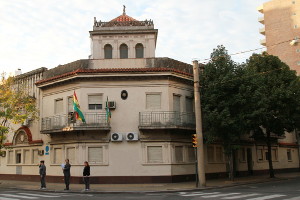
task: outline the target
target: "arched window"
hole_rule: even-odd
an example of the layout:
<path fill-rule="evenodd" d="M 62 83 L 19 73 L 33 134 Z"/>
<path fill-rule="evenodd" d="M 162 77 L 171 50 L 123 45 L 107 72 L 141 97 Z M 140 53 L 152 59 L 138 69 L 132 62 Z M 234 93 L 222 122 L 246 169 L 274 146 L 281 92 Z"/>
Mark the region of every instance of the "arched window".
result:
<path fill-rule="evenodd" d="M 136 58 L 144 58 L 144 49 L 143 44 L 139 43 L 137 44 L 136 44 L 135 48 Z"/>
<path fill-rule="evenodd" d="M 120 47 L 120 57 L 121 59 L 128 58 L 128 46 L 125 44 L 121 44 Z"/>
<path fill-rule="evenodd" d="M 104 58 L 107 59 L 112 59 L 112 46 L 110 44 L 106 44 L 104 47 Z"/>

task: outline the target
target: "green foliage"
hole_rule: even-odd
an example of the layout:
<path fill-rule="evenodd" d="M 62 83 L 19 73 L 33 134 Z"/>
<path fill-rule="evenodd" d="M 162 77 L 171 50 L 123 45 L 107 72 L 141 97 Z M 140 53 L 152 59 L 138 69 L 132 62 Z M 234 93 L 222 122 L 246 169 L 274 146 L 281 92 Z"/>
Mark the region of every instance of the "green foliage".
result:
<path fill-rule="evenodd" d="M 22 123 L 28 118 L 32 119 L 32 120 L 36 119 L 37 115 L 37 111 L 36 107 L 35 98 L 28 95 L 28 91 L 26 87 L 20 82 L 15 81 L 13 77 L 5 78 L 5 74 L 2 74 L 0 85 L 0 152 L 3 147 L 3 144 L 6 138 L 6 135 L 11 131 L 13 131 L 12 126 L 14 124 Z"/>

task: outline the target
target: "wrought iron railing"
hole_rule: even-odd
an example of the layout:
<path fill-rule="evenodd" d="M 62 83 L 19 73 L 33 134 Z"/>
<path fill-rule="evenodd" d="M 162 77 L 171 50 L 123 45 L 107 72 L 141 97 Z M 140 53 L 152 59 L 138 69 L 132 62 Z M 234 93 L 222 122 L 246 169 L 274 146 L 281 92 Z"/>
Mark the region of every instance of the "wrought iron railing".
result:
<path fill-rule="evenodd" d="M 172 111 L 155 111 L 151 112 L 140 112 L 139 115 L 139 127 L 142 128 L 187 128 L 194 129 L 195 127 L 195 114 L 193 113 L 180 112 Z"/>
<path fill-rule="evenodd" d="M 76 129 L 78 130 L 82 129 L 83 130 L 89 128 L 109 128 L 110 126 L 109 122 L 107 120 L 106 113 L 83 113 L 85 118 L 85 123 L 81 122 L 83 121 L 77 120 L 76 121 L 75 116 L 67 115 L 57 115 L 49 117 L 42 118 L 41 129 L 43 131 L 51 131 L 60 130 L 64 131 Z"/>

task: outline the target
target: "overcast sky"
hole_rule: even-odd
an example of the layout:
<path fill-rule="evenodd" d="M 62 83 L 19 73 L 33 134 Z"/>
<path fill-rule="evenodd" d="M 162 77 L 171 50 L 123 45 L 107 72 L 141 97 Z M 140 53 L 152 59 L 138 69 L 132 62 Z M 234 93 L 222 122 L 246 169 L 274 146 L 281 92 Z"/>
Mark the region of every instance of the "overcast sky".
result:
<path fill-rule="evenodd" d="M 123 5 L 126 4 L 126 14 L 138 20 L 153 19 L 155 27 L 159 30 L 156 51 L 156 57 L 168 57 L 189 63 L 195 58 L 202 60 L 210 57 L 213 48 L 220 44 L 225 45 L 230 54 L 260 47 L 259 40 L 264 37 L 257 31 L 262 26 L 257 19 L 261 14 L 255 9 L 260 5 L 268 0 L 140 0 L 41 0 L 0 0 L 0 71 L 13 72 L 18 68 L 25 72 L 41 67 L 53 68 L 60 64 L 65 64 L 80 59 L 86 59 L 90 54 L 90 44 L 89 33 L 93 25 L 93 17 L 97 17 L 97 20 L 108 21 L 122 14 Z M 241 62 L 251 55 L 250 53 L 232 57 L 236 61 Z"/>

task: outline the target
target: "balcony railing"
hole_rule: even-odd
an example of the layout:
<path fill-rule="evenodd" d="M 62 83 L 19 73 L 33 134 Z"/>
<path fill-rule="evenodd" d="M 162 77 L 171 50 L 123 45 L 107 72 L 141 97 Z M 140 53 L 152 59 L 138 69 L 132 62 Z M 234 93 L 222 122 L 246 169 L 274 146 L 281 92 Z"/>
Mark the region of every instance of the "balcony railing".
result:
<path fill-rule="evenodd" d="M 154 111 L 152 112 L 140 112 L 139 115 L 139 128 L 142 129 L 191 129 L 195 129 L 195 114 L 193 113 L 180 112 L 172 111 Z"/>
<path fill-rule="evenodd" d="M 77 120 L 72 120 L 69 115 L 57 115 L 49 117 L 42 118 L 41 128 L 41 132 L 43 133 L 56 132 L 61 132 L 77 130 L 108 130 L 110 129 L 110 125 L 106 118 L 106 113 L 83 113 L 85 118 L 86 123 L 81 122 L 83 121 Z"/>

